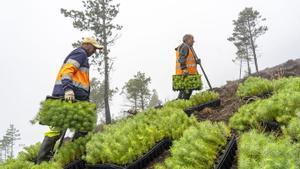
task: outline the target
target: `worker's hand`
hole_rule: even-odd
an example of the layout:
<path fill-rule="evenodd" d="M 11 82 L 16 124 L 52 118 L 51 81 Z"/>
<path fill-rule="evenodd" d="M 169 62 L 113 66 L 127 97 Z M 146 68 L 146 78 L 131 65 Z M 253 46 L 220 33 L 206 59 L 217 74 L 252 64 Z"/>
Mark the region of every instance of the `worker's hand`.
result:
<path fill-rule="evenodd" d="M 65 92 L 64 99 L 67 101 L 74 101 L 75 99 L 75 95 L 73 91 L 74 90 L 68 90 L 66 91 Z"/>
<path fill-rule="evenodd" d="M 196 61 L 197 64 L 201 64 L 201 60 L 198 58 Z"/>
<path fill-rule="evenodd" d="M 184 69 L 183 72 L 183 74 L 185 77 L 189 75 L 189 73 L 187 69 Z"/>

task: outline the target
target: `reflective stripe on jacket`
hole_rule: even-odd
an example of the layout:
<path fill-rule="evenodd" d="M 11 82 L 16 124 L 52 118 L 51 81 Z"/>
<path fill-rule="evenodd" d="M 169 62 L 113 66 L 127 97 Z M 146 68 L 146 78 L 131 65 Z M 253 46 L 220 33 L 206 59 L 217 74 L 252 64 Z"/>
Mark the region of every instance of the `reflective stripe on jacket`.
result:
<path fill-rule="evenodd" d="M 183 73 L 183 69 L 187 69 L 189 74 L 198 74 L 197 68 L 197 64 L 193 53 L 190 47 L 187 45 L 183 43 L 178 47 L 176 49 L 176 75 L 182 75 Z"/>
<path fill-rule="evenodd" d="M 53 91 L 52 95 L 55 96 L 64 96 L 64 92 L 68 90 L 73 90 L 75 94 L 75 98 L 79 100 L 88 100 L 90 91 L 89 70 L 88 56 L 86 51 L 82 48 L 81 47 L 74 50 L 68 55 L 64 61 L 64 62 L 58 73 Z"/>

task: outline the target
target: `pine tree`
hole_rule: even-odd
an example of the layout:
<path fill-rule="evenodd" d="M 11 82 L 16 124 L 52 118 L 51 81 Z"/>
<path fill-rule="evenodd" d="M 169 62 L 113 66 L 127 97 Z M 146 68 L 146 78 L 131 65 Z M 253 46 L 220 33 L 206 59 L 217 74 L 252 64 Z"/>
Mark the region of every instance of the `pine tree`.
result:
<path fill-rule="evenodd" d="M 0 163 L 4 161 L 3 156 L 3 148 L 4 150 L 3 140 L 0 140 Z"/>
<path fill-rule="evenodd" d="M 73 19 L 73 26 L 78 29 L 82 31 L 87 31 L 92 32 L 97 39 L 104 47 L 102 54 L 97 54 L 93 57 L 92 61 L 97 67 L 98 73 L 103 74 L 101 67 L 101 64 L 104 60 L 104 101 L 105 109 L 106 123 L 111 123 L 111 117 L 109 103 L 109 95 L 110 91 L 109 80 L 109 73 L 111 69 L 112 65 L 112 59 L 108 57 L 110 51 L 109 47 L 113 45 L 115 41 L 119 36 L 113 32 L 123 29 L 121 25 L 115 24 L 112 22 L 119 12 L 119 4 L 112 4 L 113 0 L 83 0 L 84 11 L 61 9 L 61 13 L 66 17 L 69 17 Z M 100 56 L 104 55 L 103 60 Z"/>
<path fill-rule="evenodd" d="M 124 93 L 129 101 L 132 103 L 133 103 L 133 109 L 136 110 L 139 108 L 142 110 L 143 110 L 147 107 L 151 94 L 150 95 L 149 84 L 151 83 L 151 79 L 150 77 L 146 77 L 145 73 L 138 72 L 134 77 L 127 82 L 124 85 L 122 93 Z"/>
<path fill-rule="evenodd" d="M 237 58 L 238 60 L 245 59 L 245 55 L 248 66 L 249 64 L 252 55 L 254 61 L 256 72 L 258 72 L 258 68 L 257 53 L 256 48 L 257 50 L 257 46 L 256 42 L 257 38 L 264 34 L 265 34 L 268 29 L 267 26 L 260 25 L 262 24 L 260 23 L 266 20 L 266 19 L 261 17 L 263 16 L 258 12 L 259 11 L 253 10 L 253 8 L 245 8 L 244 10 L 239 13 L 239 16 L 237 20 L 233 20 L 233 25 L 235 26 L 233 32 L 232 37 L 228 38 L 228 40 L 234 43 L 238 50 L 237 54 Z M 249 65 L 248 67 L 248 73 L 252 73 L 249 70 L 250 66 Z"/>
<path fill-rule="evenodd" d="M 4 160 L 7 160 L 9 156 L 9 138 L 7 136 L 3 136 L 3 142 L 4 148 L 3 146 L 4 156 Z"/>
<path fill-rule="evenodd" d="M 4 140 L 6 140 L 6 147 L 7 145 L 6 150 L 7 148 L 6 153 L 6 157 L 11 158 L 13 157 L 14 151 L 14 147 L 17 140 L 20 140 L 20 135 L 19 130 L 16 129 L 13 124 L 10 124 L 10 127 L 7 129 L 6 134 L 4 137 Z"/>
<path fill-rule="evenodd" d="M 161 105 L 162 103 L 161 99 L 160 101 L 159 99 L 157 91 L 154 89 L 152 91 L 152 95 L 148 105 L 148 108 L 150 108 Z"/>

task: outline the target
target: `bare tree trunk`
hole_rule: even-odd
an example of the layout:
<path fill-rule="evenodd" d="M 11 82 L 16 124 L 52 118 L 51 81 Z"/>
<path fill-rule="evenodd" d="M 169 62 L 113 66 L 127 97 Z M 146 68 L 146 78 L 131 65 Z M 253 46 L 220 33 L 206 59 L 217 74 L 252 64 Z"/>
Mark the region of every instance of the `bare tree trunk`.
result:
<path fill-rule="evenodd" d="M 251 75 L 251 71 L 249 59 L 247 59 L 248 72 L 248 75 Z"/>
<path fill-rule="evenodd" d="M 10 149 L 10 158 L 13 158 L 13 150 L 14 142 L 13 144 L 14 141 L 12 137 L 12 141 L 10 147 L 11 151 Z"/>
<path fill-rule="evenodd" d="M 111 122 L 110 108 L 109 105 L 109 79 L 108 64 L 108 60 L 107 53 L 104 57 L 105 63 L 105 82 L 104 86 L 105 84 L 104 98 L 105 106 L 105 110 L 106 124 L 110 124 Z M 106 48 L 105 46 L 104 48 Z"/>
<path fill-rule="evenodd" d="M 144 109 L 144 98 L 142 94 L 141 96 L 141 107 L 143 111 Z"/>
<path fill-rule="evenodd" d="M 110 108 L 109 105 L 109 79 L 108 64 L 108 58 L 109 57 L 105 56 L 105 83 L 104 99 L 105 105 L 105 110 L 106 124 L 110 124 L 111 122 Z"/>
<path fill-rule="evenodd" d="M 255 44 L 253 38 L 251 27 L 248 19 L 248 25 L 250 38 L 250 42 L 253 53 L 254 61 L 257 74 L 258 72 L 258 65 L 256 53 Z"/>
<path fill-rule="evenodd" d="M 253 53 L 254 60 L 255 64 L 256 71 L 258 74 L 258 65 L 256 53 L 255 45 L 253 39 L 252 34 L 250 35 L 251 37 L 251 45 Z"/>
<path fill-rule="evenodd" d="M 241 79 L 242 67 L 242 59 L 240 59 L 240 68 L 239 75 L 239 79 Z"/>
<path fill-rule="evenodd" d="M 106 124 L 110 124 L 111 122 L 111 117 L 109 103 L 109 72 L 108 55 L 107 44 L 108 46 L 107 40 L 107 36 L 106 29 L 104 29 L 103 32 L 103 37 L 104 55 L 105 72 L 104 87 L 104 96 L 105 110 Z M 104 16 L 103 21 L 103 25 L 107 24 L 106 23 L 106 19 Z M 102 4 L 102 6 L 105 10 L 105 4 Z"/>
<path fill-rule="evenodd" d="M 5 144 L 4 155 L 4 160 L 7 160 L 8 154 L 7 146 Z"/>
<path fill-rule="evenodd" d="M 134 109 L 137 110 L 137 97 L 135 95 L 134 100 Z"/>
<path fill-rule="evenodd" d="M 248 69 L 248 75 L 251 75 L 251 71 L 250 60 L 249 55 L 248 46 L 246 46 L 246 57 L 248 58 L 246 58 Z"/>

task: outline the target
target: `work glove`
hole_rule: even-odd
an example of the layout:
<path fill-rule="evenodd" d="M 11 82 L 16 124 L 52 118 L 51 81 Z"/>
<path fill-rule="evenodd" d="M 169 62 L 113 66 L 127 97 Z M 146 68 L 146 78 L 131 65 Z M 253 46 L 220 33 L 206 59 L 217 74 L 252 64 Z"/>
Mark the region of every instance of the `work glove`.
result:
<path fill-rule="evenodd" d="M 201 64 L 201 60 L 198 58 L 196 61 L 197 64 Z"/>
<path fill-rule="evenodd" d="M 75 99 L 75 95 L 73 91 L 74 90 L 68 90 L 66 91 L 65 92 L 64 99 L 67 101 L 74 101 Z"/>
<path fill-rule="evenodd" d="M 189 73 L 187 69 L 184 69 L 183 72 L 183 76 L 185 77 L 189 75 Z"/>

